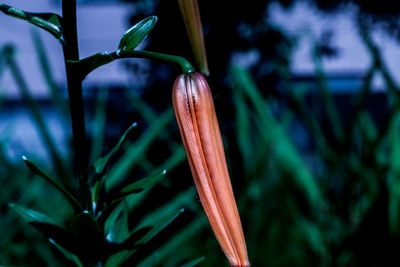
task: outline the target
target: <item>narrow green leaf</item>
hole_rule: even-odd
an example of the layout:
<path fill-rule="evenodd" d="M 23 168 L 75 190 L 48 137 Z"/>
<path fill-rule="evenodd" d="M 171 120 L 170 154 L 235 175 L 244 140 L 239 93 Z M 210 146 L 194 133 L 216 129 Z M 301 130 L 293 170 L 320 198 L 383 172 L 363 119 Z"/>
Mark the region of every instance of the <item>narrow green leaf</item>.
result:
<path fill-rule="evenodd" d="M 142 97 L 132 87 L 132 90 L 127 91 L 126 96 L 130 102 L 133 109 L 138 112 L 141 117 L 145 121 L 147 125 L 151 125 L 157 118 L 157 114 L 151 106 L 151 104 L 142 99 Z M 159 138 L 167 143 L 169 148 L 173 151 L 182 144 L 171 139 L 169 135 L 171 133 L 165 131 L 159 133 Z M 150 171 L 154 169 L 151 163 L 149 165 L 145 160 L 141 161 L 141 165 L 146 171 Z"/>
<path fill-rule="evenodd" d="M 375 124 L 375 123 L 371 117 L 368 112 L 364 111 L 365 112 L 360 112 L 359 118 L 359 122 L 361 129 L 363 132 L 363 134 L 368 142 L 373 143 L 371 142 L 376 142 L 376 140 L 378 136 L 378 130 Z"/>
<path fill-rule="evenodd" d="M 187 263 L 180 266 L 181 267 L 193 267 L 197 265 L 205 259 L 205 256 L 201 256 L 203 257 L 198 258 Z"/>
<path fill-rule="evenodd" d="M 45 81 L 53 104 L 55 108 L 56 108 L 63 114 L 66 112 L 65 105 L 60 96 L 58 92 L 57 93 L 58 87 L 53 73 L 53 69 L 50 64 L 47 51 L 45 49 L 46 46 L 41 37 L 38 29 L 35 28 L 31 30 L 34 46 L 37 54 L 41 72 Z"/>
<path fill-rule="evenodd" d="M 253 147 L 253 143 L 254 139 L 252 137 L 252 132 L 250 128 L 249 112 L 243 96 L 243 93 L 239 90 L 233 90 L 233 98 L 235 107 L 236 115 L 236 137 L 239 148 L 242 155 L 242 159 L 244 163 L 245 171 L 249 173 L 254 170 L 255 166 L 255 162 L 252 155 L 254 155 Z"/>
<path fill-rule="evenodd" d="M 203 227 L 208 227 L 208 222 L 205 216 L 196 216 L 198 217 L 183 228 L 178 232 L 177 232 L 163 244 L 158 249 L 157 247 L 157 252 L 159 260 L 165 264 L 165 266 L 177 266 L 185 258 L 177 257 L 174 251 L 182 251 L 186 248 L 188 243 L 190 243 L 193 238 L 198 238 L 199 233 Z M 179 256 L 185 256 L 180 254 Z"/>
<path fill-rule="evenodd" d="M 42 213 L 25 207 L 12 203 L 10 203 L 9 206 L 11 208 L 20 215 L 23 219 L 29 223 L 33 222 L 37 222 L 55 224 L 55 221 L 50 217 Z"/>
<path fill-rule="evenodd" d="M 67 63 L 68 64 L 72 65 L 74 68 L 79 70 L 80 79 L 82 80 L 91 72 L 97 68 L 98 68 L 113 61 L 114 59 L 112 55 L 110 53 L 106 52 L 101 52 L 99 53 L 98 53 L 80 60 L 68 60 Z"/>
<path fill-rule="evenodd" d="M 344 141 L 346 137 L 344 131 L 344 130 L 337 107 L 332 94 L 327 84 L 327 79 L 326 75 L 322 66 L 322 57 L 319 49 L 315 48 L 313 52 L 313 59 L 316 77 L 318 86 L 317 87 L 322 98 L 324 108 L 327 114 L 327 116 L 331 125 L 332 130 L 335 136 L 338 141 Z"/>
<path fill-rule="evenodd" d="M 74 209 L 76 212 L 82 211 L 82 208 L 78 201 L 61 185 L 51 177 L 47 174 L 44 172 L 32 162 L 29 160 L 24 156 L 23 155 L 23 159 L 25 163 L 32 172 L 37 175 L 43 178 L 47 181 L 62 193 L 66 198 Z"/>
<path fill-rule="evenodd" d="M 2 46 L 0 50 L 0 79 L 2 75 L 4 70 L 7 63 L 7 58 L 9 57 L 13 57 L 15 52 L 15 48 L 10 44 L 6 44 Z"/>
<path fill-rule="evenodd" d="M 133 167 L 137 164 L 139 159 L 144 155 L 151 144 L 156 138 L 158 138 L 161 132 L 165 131 L 166 126 L 172 121 L 174 117 L 172 108 L 167 110 L 159 116 L 153 123 L 143 134 L 137 141 L 127 147 L 125 154 L 119 159 L 111 169 L 107 177 L 106 182 L 106 186 L 107 190 L 111 189 L 121 182 L 126 176 Z"/>
<path fill-rule="evenodd" d="M 62 42 L 64 42 L 63 34 L 62 33 L 63 31 L 61 23 L 61 18 L 59 15 L 52 13 L 32 13 L 21 10 L 4 4 L 0 4 L 0 10 L 6 14 L 26 21 L 47 31 L 51 34 L 56 38 Z"/>
<path fill-rule="evenodd" d="M 96 213 L 102 206 L 101 205 L 103 204 L 101 200 L 103 199 L 101 199 L 104 189 L 104 179 L 99 179 L 101 180 L 96 181 L 93 186 L 91 192 L 92 190 L 92 199 L 95 204 Z"/>
<path fill-rule="evenodd" d="M 113 220 L 112 224 L 106 224 L 105 229 L 106 227 L 106 238 L 108 242 L 111 242 L 120 243 L 127 239 L 130 233 L 128 225 L 128 214 L 129 216 L 127 204 L 121 206 L 115 220 Z"/>
<path fill-rule="evenodd" d="M 72 235 L 68 232 L 62 228 L 56 225 L 51 223 L 41 222 L 30 222 L 30 224 L 45 236 L 50 242 L 54 242 L 61 246 L 61 247 L 74 254 L 79 253 L 79 248 L 78 246 L 80 242 Z"/>
<path fill-rule="evenodd" d="M 77 267 L 83 267 L 83 266 L 78 257 L 74 254 L 65 249 L 54 241 L 55 240 L 49 239 L 50 243 L 54 245 L 65 257 L 67 259 L 75 263 Z"/>
<path fill-rule="evenodd" d="M 317 255 L 319 254 L 321 258 L 326 257 L 327 250 L 326 246 L 326 242 L 323 238 L 323 234 L 317 224 L 311 221 L 308 221 L 304 219 L 300 219 L 297 224 L 298 224 L 298 231 L 300 232 L 299 235 L 303 235 L 309 246 Z"/>
<path fill-rule="evenodd" d="M 400 233 L 400 226 L 399 228 L 400 217 L 399 213 L 400 209 L 400 160 L 399 162 L 400 154 L 400 142 L 399 138 L 400 132 L 400 114 L 397 113 L 390 127 L 389 137 L 390 143 L 390 151 L 389 170 L 387 179 L 389 195 L 388 212 L 389 229 L 392 234 L 397 235 Z"/>
<path fill-rule="evenodd" d="M 74 253 L 76 248 L 77 240 L 66 231 L 62 228 L 55 224 L 55 221 L 50 217 L 40 212 L 15 204 L 9 204 L 10 207 L 16 212 L 25 220 L 40 232 L 53 244 L 57 243 L 57 248 L 70 251 L 66 254 Z M 74 259 L 73 261 L 77 263 Z"/>
<path fill-rule="evenodd" d="M 136 24 L 127 31 L 122 37 L 118 46 L 118 50 L 122 52 L 125 52 L 134 50 L 145 38 L 152 30 L 154 27 L 157 21 L 157 17 L 155 16 L 151 16 L 149 17 L 144 19 Z"/>
<path fill-rule="evenodd" d="M 121 249 L 123 249 L 130 250 L 135 248 L 138 241 L 151 231 L 152 227 L 151 226 L 147 226 L 142 228 L 141 228 L 131 233 L 127 239 L 120 245 Z"/>
<path fill-rule="evenodd" d="M 105 135 L 105 128 L 107 117 L 107 103 L 109 92 L 109 85 L 101 86 L 100 87 L 97 94 L 95 110 L 94 126 L 92 137 L 93 141 L 91 146 L 90 157 L 90 162 L 94 162 L 101 157 L 102 151 Z"/>
<path fill-rule="evenodd" d="M 123 188 L 120 192 L 125 195 L 127 194 L 138 193 L 148 188 L 153 186 L 156 183 L 166 174 L 166 170 L 164 168 L 164 170 L 160 172 L 156 172 L 145 178 L 139 180 L 139 181 L 132 183 L 129 185 Z"/>
<path fill-rule="evenodd" d="M 115 254 L 109 257 L 104 265 L 104 267 L 117 267 L 122 265 L 122 263 L 126 261 L 135 251 L 136 250 L 128 251 L 125 250 Z"/>
<path fill-rule="evenodd" d="M 94 163 L 95 172 L 98 174 L 102 174 L 105 170 L 113 156 L 119 151 L 121 147 L 127 136 L 132 129 L 137 126 L 137 123 L 135 122 L 125 131 L 115 147 L 105 156 L 97 160 L 95 164 Z"/>
<path fill-rule="evenodd" d="M 97 219 L 97 221 L 100 225 L 104 224 L 109 217 L 117 208 L 125 198 L 126 197 L 121 197 L 121 198 L 114 200 L 106 207 L 102 210 Z M 115 222 L 111 223 L 112 224 Z"/>
<path fill-rule="evenodd" d="M 281 170 L 294 180 L 293 181 L 304 193 L 311 207 L 322 207 L 325 203 L 320 189 L 312 174 L 304 162 L 296 149 L 282 128 L 276 120 L 269 106 L 269 102 L 264 100 L 253 80 L 247 72 L 239 67 L 235 66 L 232 69 L 232 76 L 237 90 L 242 90 L 244 94 L 248 97 L 255 110 L 257 117 L 257 122 L 256 126 L 260 128 L 260 133 L 267 143 L 271 144 L 274 149 L 273 151 L 276 155 L 277 161 Z M 294 174 L 293 170 L 297 170 Z"/>
<path fill-rule="evenodd" d="M 138 194 L 142 192 L 147 189 L 149 189 L 160 180 L 166 173 L 166 169 L 161 172 L 156 172 L 148 176 L 123 188 L 120 192 L 123 196 L 119 198 L 112 201 L 99 215 L 97 220 L 100 224 L 104 224 L 106 222 L 107 226 L 110 223 L 106 221 L 110 215 L 117 207 L 126 197 L 132 194 Z M 111 224 L 112 225 L 116 224 L 114 220 Z"/>
<path fill-rule="evenodd" d="M 155 252 L 150 255 L 150 256 L 146 258 L 137 265 L 137 267 L 153 267 L 158 266 L 159 262 L 159 257 L 158 252 Z"/>
<path fill-rule="evenodd" d="M 180 146 L 174 151 L 172 155 L 161 164 L 160 167 L 166 169 L 172 169 L 179 164 L 185 160 L 186 160 L 186 155 L 183 146 Z M 146 187 L 148 188 L 138 193 L 132 194 L 126 196 L 126 199 L 129 205 L 130 210 L 134 209 L 134 208 L 139 206 L 145 199 L 151 190 L 152 187 Z M 181 207 L 186 204 L 184 204 L 180 206 L 175 206 L 175 209 Z"/>
<path fill-rule="evenodd" d="M 184 212 L 184 208 L 179 210 L 175 211 L 169 213 L 169 214 L 155 218 L 151 218 L 152 220 L 149 219 L 142 222 L 137 228 L 138 229 L 146 227 L 151 227 L 151 230 L 144 236 L 136 242 L 136 245 L 143 244 L 147 243 L 150 240 L 162 230 L 166 227 L 174 220 L 178 217 L 178 215 Z"/>

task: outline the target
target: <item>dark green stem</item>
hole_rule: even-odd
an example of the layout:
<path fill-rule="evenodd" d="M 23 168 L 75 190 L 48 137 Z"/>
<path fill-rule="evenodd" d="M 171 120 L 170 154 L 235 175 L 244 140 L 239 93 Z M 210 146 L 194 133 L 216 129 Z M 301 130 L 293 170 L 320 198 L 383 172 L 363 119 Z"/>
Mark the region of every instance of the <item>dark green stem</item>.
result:
<path fill-rule="evenodd" d="M 125 51 L 119 52 L 115 52 L 110 55 L 115 59 L 124 58 L 141 58 L 154 59 L 161 60 L 177 64 L 182 68 L 182 72 L 185 74 L 195 71 L 193 67 L 190 63 L 189 61 L 182 57 L 155 52 L 144 51 L 138 50 L 133 50 L 135 51 L 123 52 Z"/>
<path fill-rule="evenodd" d="M 66 64 L 66 70 L 68 89 L 72 127 L 74 151 L 74 162 L 80 183 L 80 197 L 83 207 L 92 212 L 92 204 L 90 191 L 88 183 L 88 154 L 86 133 L 85 126 L 84 111 L 82 91 L 82 84 L 79 73 L 76 69 L 66 62 L 72 60 L 79 60 L 79 54 L 77 36 L 76 11 L 76 0 L 62 0 L 62 12 L 64 32 L 63 33 L 65 42 L 63 46 L 64 56 Z"/>

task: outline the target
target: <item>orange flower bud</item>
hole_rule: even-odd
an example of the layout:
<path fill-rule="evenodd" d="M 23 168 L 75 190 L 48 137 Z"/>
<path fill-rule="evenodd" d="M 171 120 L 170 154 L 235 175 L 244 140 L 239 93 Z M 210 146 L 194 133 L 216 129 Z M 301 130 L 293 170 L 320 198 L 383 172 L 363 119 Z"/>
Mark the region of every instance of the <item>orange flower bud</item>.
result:
<path fill-rule="evenodd" d="M 202 74 L 194 72 L 195 73 L 183 74 L 176 79 L 173 90 L 173 104 L 176 117 L 191 170 L 201 202 L 214 233 L 231 266 L 250 266 L 243 232 L 228 172 L 221 136 L 218 124 L 211 92 L 207 82 Z"/>

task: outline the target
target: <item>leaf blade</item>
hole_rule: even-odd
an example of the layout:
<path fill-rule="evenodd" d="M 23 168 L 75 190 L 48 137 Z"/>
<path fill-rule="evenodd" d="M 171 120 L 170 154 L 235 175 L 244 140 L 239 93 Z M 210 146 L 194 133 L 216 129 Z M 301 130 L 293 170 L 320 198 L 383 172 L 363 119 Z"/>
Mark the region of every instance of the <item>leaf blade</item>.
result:
<path fill-rule="evenodd" d="M 102 174 L 105 170 L 109 163 L 112 157 L 119 151 L 127 136 L 132 129 L 137 126 L 137 123 L 135 122 L 125 131 L 114 148 L 105 156 L 97 160 L 95 164 L 94 163 L 95 172 L 98 174 Z"/>
<path fill-rule="evenodd" d="M 137 23 L 127 31 L 124 34 L 121 38 L 120 42 L 118 46 L 118 51 L 125 52 L 131 51 L 135 49 L 146 37 L 152 30 L 154 27 L 157 21 L 157 17 L 155 16 L 151 16 L 149 17 L 144 19 Z"/>
<path fill-rule="evenodd" d="M 151 229 L 141 238 L 134 244 L 138 245 L 145 244 L 166 227 L 182 213 L 184 212 L 184 211 L 183 207 L 182 209 L 176 210 L 168 214 L 149 222 L 145 221 L 138 227 L 139 229 L 145 227 L 151 227 Z"/>
<path fill-rule="evenodd" d="M 62 193 L 69 202 L 76 212 L 77 211 L 82 211 L 82 207 L 76 199 L 76 198 L 71 195 L 63 186 L 53 179 L 53 178 L 43 171 L 32 162 L 25 156 L 22 157 L 22 158 L 29 169 L 35 174 L 43 178 Z"/>
<path fill-rule="evenodd" d="M 52 218 L 45 214 L 31 209 L 25 207 L 14 203 L 10 203 L 9 206 L 12 209 L 26 221 L 29 223 L 34 222 L 41 222 L 55 224 L 55 222 Z"/>
<path fill-rule="evenodd" d="M 35 13 L 27 12 L 5 4 L 0 4 L 0 10 L 7 15 L 26 21 L 30 23 L 47 31 L 63 43 L 65 42 L 62 32 L 63 32 L 61 21 L 61 17 L 59 15 L 52 13 Z"/>
<path fill-rule="evenodd" d="M 156 183 L 165 175 L 167 171 L 165 169 L 160 172 L 155 172 L 147 177 L 139 180 L 130 184 L 123 188 L 120 192 L 124 195 L 132 194 L 133 193 L 138 193 L 152 186 Z"/>
<path fill-rule="evenodd" d="M 204 260 L 205 260 L 205 256 L 201 256 L 203 257 L 200 257 L 191 261 L 186 263 L 186 264 L 181 265 L 180 267 L 193 267 L 197 265 Z"/>

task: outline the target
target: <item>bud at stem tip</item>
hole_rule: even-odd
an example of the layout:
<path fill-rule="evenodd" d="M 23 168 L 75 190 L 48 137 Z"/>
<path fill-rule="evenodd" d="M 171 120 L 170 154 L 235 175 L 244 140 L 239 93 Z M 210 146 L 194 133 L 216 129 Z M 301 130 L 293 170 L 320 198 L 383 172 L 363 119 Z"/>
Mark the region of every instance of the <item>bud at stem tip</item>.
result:
<path fill-rule="evenodd" d="M 182 74 L 176 79 L 173 90 L 173 103 L 175 114 L 195 184 L 203 207 L 215 235 L 222 249 L 232 266 L 250 266 L 247 254 L 246 245 L 240 220 L 228 172 L 222 141 L 211 92 L 207 82 L 203 75 L 196 72 L 186 74 Z"/>

